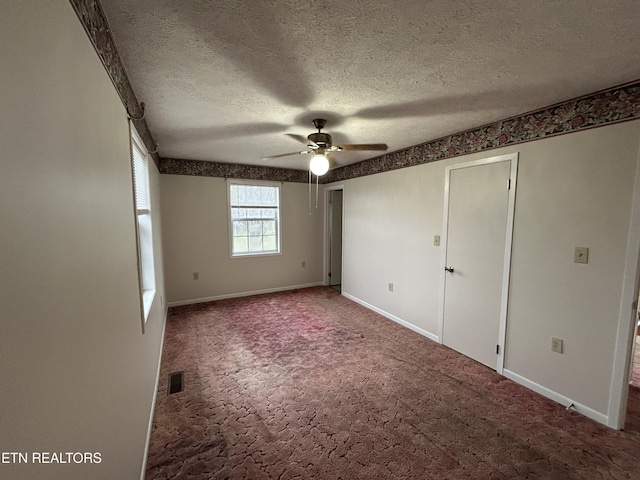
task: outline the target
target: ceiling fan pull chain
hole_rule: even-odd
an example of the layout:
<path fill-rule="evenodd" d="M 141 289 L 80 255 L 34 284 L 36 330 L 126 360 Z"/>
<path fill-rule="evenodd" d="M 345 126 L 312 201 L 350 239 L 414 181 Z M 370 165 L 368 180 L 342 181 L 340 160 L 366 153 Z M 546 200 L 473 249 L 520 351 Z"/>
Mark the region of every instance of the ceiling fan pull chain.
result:
<path fill-rule="evenodd" d="M 313 215 L 312 214 L 311 202 L 312 196 L 312 182 L 311 171 L 309 170 L 308 180 L 309 194 L 309 200 L 308 204 L 309 210 L 309 216 Z"/>

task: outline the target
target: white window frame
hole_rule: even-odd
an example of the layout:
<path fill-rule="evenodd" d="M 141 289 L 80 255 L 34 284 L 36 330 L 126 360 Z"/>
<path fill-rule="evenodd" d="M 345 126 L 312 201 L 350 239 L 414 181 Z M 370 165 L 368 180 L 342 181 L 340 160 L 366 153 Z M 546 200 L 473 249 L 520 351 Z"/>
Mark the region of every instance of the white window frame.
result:
<path fill-rule="evenodd" d="M 153 249 L 153 237 L 151 203 L 149 175 L 149 153 L 144 143 L 132 124 L 130 122 L 131 155 L 134 197 L 134 205 L 136 216 L 136 230 L 138 265 L 139 283 L 143 329 L 149 315 L 156 294 L 154 256 Z"/>
<path fill-rule="evenodd" d="M 254 180 L 249 180 L 227 179 L 227 201 L 228 223 L 229 257 L 233 259 L 252 257 L 259 257 L 281 255 L 282 249 L 281 226 L 282 221 L 281 208 L 281 202 L 282 182 L 278 182 Z M 276 218 L 276 242 L 277 246 L 275 251 L 254 251 L 239 253 L 234 253 L 234 234 L 232 212 L 233 207 L 231 197 L 231 190 L 233 185 L 240 186 L 248 186 L 273 187 L 277 188 L 277 205 L 276 209 L 277 213 Z"/>

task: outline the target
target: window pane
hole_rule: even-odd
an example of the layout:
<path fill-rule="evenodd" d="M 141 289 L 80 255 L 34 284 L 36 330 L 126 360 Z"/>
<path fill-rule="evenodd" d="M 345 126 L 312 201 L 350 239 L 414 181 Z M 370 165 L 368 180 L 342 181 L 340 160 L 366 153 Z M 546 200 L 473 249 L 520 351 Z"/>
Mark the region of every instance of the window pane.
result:
<path fill-rule="evenodd" d="M 263 246 L 264 250 L 273 251 L 277 250 L 276 236 L 274 235 L 266 235 L 262 237 L 263 239 Z"/>
<path fill-rule="evenodd" d="M 262 222 L 258 220 L 256 221 L 249 221 L 248 224 L 248 232 L 249 236 L 258 236 L 262 235 Z"/>
<path fill-rule="evenodd" d="M 246 194 L 247 189 L 245 187 L 239 186 L 238 187 L 238 205 L 247 205 L 247 192 Z"/>
<path fill-rule="evenodd" d="M 246 209 L 247 211 L 247 216 L 248 218 L 257 219 L 261 218 L 261 209 L 255 208 L 249 208 L 251 209 Z"/>
<path fill-rule="evenodd" d="M 280 251 L 279 240 L 279 186 L 273 186 L 235 184 L 229 183 L 229 192 L 231 228 L 230 241 L 232 245 L 232 255 L 271 253 L 276 253 Z"/>
<path fill-rule="evenodd" d="M 262 251 L 262 236 L 251 236 L 253 237 L 249 237 L 249 251 L 252 252 L 258 252 Z"/>
<path fill-rule="evenodd" d="M 230 188 L 230 197 L 231 205 L 238 205 L 239 203 L 239 186 L 235 185 L 231 185 Z"/>
<path fill-rule="evenodd" d="M 264 187 L 263 192 L 263 205 L 266 205 L 273 206 L 277 205 L 277 188 L 275 187 Z"/>
<path fill-rule="evenodd" d="M 248 228 L 247 221 L 237 221 L 237 220 L 233 222 L 233 236 L 247 236 L 248 232 Z"/>
<path fill-rule="evenodd" d="M 234 237 L 233 240 L 233 252 L 236 253 L 243 253 L 248 251 L 248 237 Z"/>
<path fill-rule="evenodd" d="M 261 212 L 261 218 L 275 218 L 276 213 L 276 209 L 262 209 Z"/>
<path fill-rule="evenodd" d="M 261 194 L 260 187 L 252 186 L 248 186 L 246 189 L 246 201 L 245 205 L 249 205 L 253 206 L 256 205 L 260 205 L 261 202 L 260 195 Z"/>
<path fill-rule="evenodd" d="M 276 231 L 276 221 L 267 220 L 263 222 L 263 234 L 266 235 L 274 235 L 275 237 Z"/>
<path fill-rule="evenodd" d="M 233 208 L 231 209 L 232 215 L 232 219 L 239 219 L 246 218 L 247 216 L 247 209 L 243 208 Z"/>
<path fill-rule="evenodd" d="M 140 273 L 140 295 L 143 307 L 143 322 L 147 320 L 156 290 L 153 244 L 150 191 L 149 186 L 149 170 L 148 153 L 133 126 L 131 126 L 131 147 L 135 208 L 137 212 L 138 250 L 138 265 Z"/>

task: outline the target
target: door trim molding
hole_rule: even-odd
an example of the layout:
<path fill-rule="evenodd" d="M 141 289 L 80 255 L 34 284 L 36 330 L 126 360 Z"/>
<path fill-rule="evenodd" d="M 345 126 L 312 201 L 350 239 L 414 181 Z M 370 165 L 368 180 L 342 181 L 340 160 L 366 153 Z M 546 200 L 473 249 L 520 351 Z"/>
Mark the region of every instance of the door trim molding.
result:
<path fill-rule="evenodd" d="M 637 308 L 634 308 L 634 302 L 638 301 L 640 286 L 640 150 L 639 148 L 636 166 L 636 172 L 631 209 L 631 216 L 625 258 L 622 291 L 616 331 L 616 342 L 611 379 L 611 383 L 606 425 L 615 429 L 624 429 L 627 411 L 627 403 L 629 388 L 629 373 L 633 366 L 633 359 L 631 355 L 637 329 Z"/>
<path fill-rule="evenodd" d="M 345 188 L 343 184 L 338 184 L 330 186 L 326 186 L 324 190 L 324 200 L 325 204 L 323 210 L 324 219 L 323 220 L 323 234 L 324 242 L 323 249 L 324 253 L 323 270 L 323 283 L 326 287 L 332 283 L 328 275 L 331 267 L 330 264 L 331 259 L 330 254 L 330 232 L 331 228 L 330 224 L 331 220 L 330 211 L 329 196 L 331 191 L 342 190 L 343 194 L 342 217 L 342 227 L 343 231 L 341 248 L 344 250 L 344 216 L 345 204 L 344 200 L 345 194 Z M 344 276 L 344 267 L 342 273 Z"/>
<path fill-rule="evenodd" d="M 444 318 L 445 283 L 446 278 L 444 269 L 447 263 L 448 229 L 450 186 L 450 177 L 453 170 L 466 168 L 502 162 L 510 162 L 510 188 L 508 192 L 507 218 L 505 248 L 503 263 L 503 272 L 498 340 L 499 350 L 496 370 L 498 374 L 503 374 L 504 364 L 509 290 L 514 217 L 515 213 L 515 199 L 517 184 L 518 152 L 490 157 L 472 161 L 450 165 L 445 168 L 444 202 L 443 221 L 441 244 L 443 247 L 441 259 L 440 280 L 439 319 L 438 332 L 439 342 L 443 344 Z"/>

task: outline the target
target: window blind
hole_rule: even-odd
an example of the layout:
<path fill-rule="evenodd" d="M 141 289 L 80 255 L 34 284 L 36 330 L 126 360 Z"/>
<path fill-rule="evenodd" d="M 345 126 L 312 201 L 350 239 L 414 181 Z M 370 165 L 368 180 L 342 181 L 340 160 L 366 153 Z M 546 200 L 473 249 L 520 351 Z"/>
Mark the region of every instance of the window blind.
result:
<path fill-rule="evenodd" d="M 139 213 L 148 213 L 150 209 L 149 188 L 148 161 L 148 155 L 145 148 L 140 145 L 136 135 L 132 135 L 133 162 L 136 208 Z"/>

